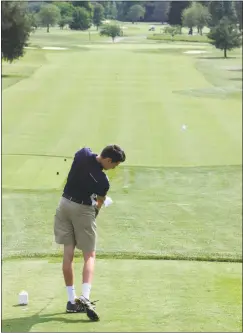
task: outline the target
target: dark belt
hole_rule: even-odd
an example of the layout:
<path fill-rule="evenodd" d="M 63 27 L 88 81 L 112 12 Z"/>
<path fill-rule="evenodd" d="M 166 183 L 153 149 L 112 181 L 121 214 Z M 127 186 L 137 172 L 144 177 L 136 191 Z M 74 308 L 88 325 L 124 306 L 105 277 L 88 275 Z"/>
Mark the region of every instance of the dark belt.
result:
<path fill-rule="evenodd" d="M 77 199 L 64 193 L 63 192 L 62 197 L 63 197 L 69 200 L 79 204 L 89 205 L 93 205 L 90 203 L 91 202 L 86 199 L 85 200 Z"/>

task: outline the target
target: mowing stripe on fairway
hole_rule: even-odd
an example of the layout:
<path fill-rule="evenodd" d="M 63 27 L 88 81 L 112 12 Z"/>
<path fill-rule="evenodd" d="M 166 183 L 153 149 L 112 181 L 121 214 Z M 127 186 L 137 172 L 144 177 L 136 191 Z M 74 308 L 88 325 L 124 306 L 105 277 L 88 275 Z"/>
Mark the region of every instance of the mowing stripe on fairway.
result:
<path fill-rule="evenodd" d="M 191 166 L 241 164 L 241 99 L 222 99 L 220 95 L 216 98 L 199 98 L 177 94 L 173 91 L 183 90 L 185 91 L 209 89 L 214 87 L 206 76 L 194 66 L 199 61 L 206 63 L 203 59 L 191 58 L 173 51 L 159 53 L 151 53 L 150 45 L 145 45 L 142 53 L 133 45 L 128 49 L 117 43 L 115 48 L 111 45 L 102 45 L 102 48 L 91 48 L 89 52 L 81 52 L 55 53 L 46 51 L 44 60 L 32 76 L 21 81 L 3 91 L 3 154 L 23 154 L 72 155 L 75 150 L 86 144 L 97 150 L 111 141 L 120 143 L 126 151 L 128 158 L 127 163 L 133 165 L 169 166 L 174 165 Z M 29 57 L 35 58 L 41 50 L 29 50 Z M 200 67 L 204 71 L 214 64 L 212 59 L 208 64 Z M 187 125 L 187 131 L 181 131 L 182 123 Z M 90 126 L 96 135 L 90 137 Z M 68 77 L 69 85 L 65 84 Z M 164 46 L 158 47 L 163 51 Z M 221 68 L 213 71 L 220 72 Z M 82 65 L 89 63 L 89 67 Z M 146 160 L 143 156 L 146 151 Z"/>

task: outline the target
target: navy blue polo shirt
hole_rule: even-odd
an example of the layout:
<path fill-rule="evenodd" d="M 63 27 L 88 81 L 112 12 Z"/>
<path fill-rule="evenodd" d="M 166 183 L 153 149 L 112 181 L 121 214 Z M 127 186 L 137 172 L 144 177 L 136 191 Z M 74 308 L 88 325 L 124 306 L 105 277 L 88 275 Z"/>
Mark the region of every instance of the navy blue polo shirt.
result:
<path fill-rule="evenodd" d="M 106 175 L 103 171 L 103 167 L 96 159 L 97 154 L 93 153 L 90 148 L 83 148 L 77 152 L 76 152 L 71 168 L 69 172 L 66 184 L 64 188 L 64 193 L 67 195 L 91 205 L 92 203 L 91 198 L 96 195 L 101 196 L 105 196 L 110 188 L 109 181 Z"/>

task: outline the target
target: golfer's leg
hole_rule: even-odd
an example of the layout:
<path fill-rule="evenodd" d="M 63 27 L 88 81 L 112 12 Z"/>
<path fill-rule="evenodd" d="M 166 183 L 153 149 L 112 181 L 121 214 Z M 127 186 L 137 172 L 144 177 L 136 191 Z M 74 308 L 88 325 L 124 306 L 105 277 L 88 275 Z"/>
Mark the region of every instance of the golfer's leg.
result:
<path fill-rule="evenodd" d="M 84 251 L 83 254 L 84 262 L 83 271 L 82 290 L 82 294 L 85 298 L 89 299 L 90 295 L 92 281 L 93 279 L 95 264 L 95 251 L 94 251 L 86 253 Z"/>
<path fill-rule="evenodd" d="M 75 249 L 74 245 L 64 245 L 63 265 L 63 267 L 62 265 L 63 273 L 63 274 L 66 286 L 73 286 L 74 281 L 73 266 L 74 249 Z"/>
<path fill-rule="evenodd" d="M 74 249 L 75 249 L 74 245 L 64 245 L 63 265 L 62 270 L 63 268 L 63 274 L 66 287 L 68 296 L 68 300 L 73 304 L 75 303 L 76 294 L 74 284 L 74 278 L 73 265 Z"/>
<path fill-rule="evenodd" d="M 83 283 L 87 283 L 91 284 L 93 279 L 94 270 L 95 264 L 95 251 L 91 251 L 93 252 L 83 253 L 84 260 L 83 273 Z"/>
<path fill-rule="evenodd" d="M 74 278 L 73 277 L 73 268 L 72 266 L 74 254 L 74 250 L 76 243 L 72 223 L 70 220 L 70 215 L 72 211 L 72 206 L 70 202 L 65 198 L 61 198 L 59 205 L 56 211 L 54 223 L 54 230 L 56 242 L 64 245 L 63 264 L 62 268 L 68 296 L 68 301 L 74 304 L 75 296 L 75 289 L 73 283 Z"/>
<path fill-rule="evenodd" d="M 75 217 L 74 213 L 72 219 L 74 228 L 76 243 L 76 247 L 82 251 L 84 260 L 83 272 L 82 285 L 82 294 L 85 298 L 89 299 L 91 287 L 94 271 L 95 260 L 96 238 L 96 234 L 95 211 L 92 206 L 80 205 Z"/>

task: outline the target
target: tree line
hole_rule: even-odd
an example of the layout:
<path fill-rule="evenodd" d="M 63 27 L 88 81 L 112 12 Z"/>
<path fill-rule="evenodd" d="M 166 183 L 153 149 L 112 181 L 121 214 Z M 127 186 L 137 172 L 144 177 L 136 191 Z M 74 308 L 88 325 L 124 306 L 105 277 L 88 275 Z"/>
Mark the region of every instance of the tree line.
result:
<path fill-rule="evenodd" d="M 48 33 L 51 26 L 58 25 L 62 29 L 66 26 L 73 30 L 88 30 L 93 24 L 98 30 L 102 26 L 101 33 L 114 38 L 122 33 L 118 24 L 113 23 L 102 27 L 103 20 L 129 21 L 135 24 L 137 22 L 150 22 L 169 23 L 168 29 L 174 34 L 181 30 L 182 26 L 188 27 L 190 35 L 194 33 L 193 29 L 196 27 L 197 33 L 202 34 L 205 26 L 210 28 L 209 38 L 212 40 L 212 44 L 223 50 L 226 58 L 227 50 L 240 46 L 242 33 L 242 1 L 133 1 L 43 1 L 15 2 L 1 1 L 2 13 L 2 58 L 11 61 L 23 56 L 23 49 L 26 45 L 30 34 L 33 29 L 45 26 Z"/>

